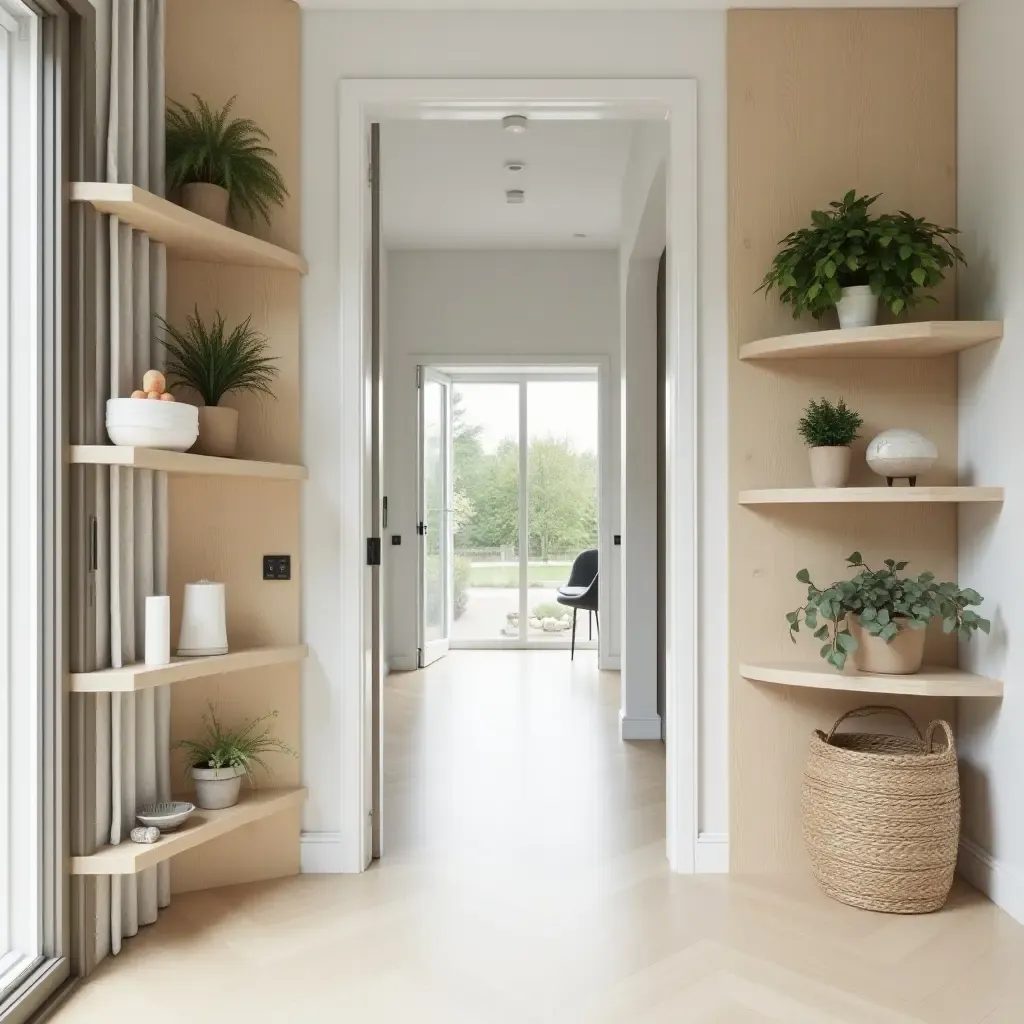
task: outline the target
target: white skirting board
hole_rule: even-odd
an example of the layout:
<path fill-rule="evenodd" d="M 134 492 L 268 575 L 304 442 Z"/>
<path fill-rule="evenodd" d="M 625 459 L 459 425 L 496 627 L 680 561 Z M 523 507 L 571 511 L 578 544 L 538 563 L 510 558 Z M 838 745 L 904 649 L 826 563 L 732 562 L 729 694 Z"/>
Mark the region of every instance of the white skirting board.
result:
<path fill-rule="evenodd" d="M 414 654 L 412 655 L 391 655 L 387 660 L 388 667 L 390 672 L 409 672 L 417 670 L 418 666 L 418 656 Z"/>
<path fill-rule="evenodd" d="M 303 832 L 300 837 L 300 873 L 305 874 L 337 874 L 346 872 L 343 855 L 342 833 L 334 832 Z"/>
<path fill-rule="evenodd" d="M 1024 877 L 1008 868 L 971 840 L 960 838 L 957 871 L 971 884 L 1018 921 L 1024 924 Z"/>
<path fill-rule="evenodd" d="M 729 839 L 727 833 L 699 833 L 697 841 L 694 870 L 698 874 L 729 874 Z"/>
<path fill-rule="evenodd" d="M 621 656 L 617 655 L 604 655 L 599 658 L 599 670 L 604 671 L 621 671 Z"/>
<path fill-rule="evenodd" d="M 620 710 L 620 736 L 622 740 L 661 740 L 661 717 L 646 718 L 625 717 Z"/>

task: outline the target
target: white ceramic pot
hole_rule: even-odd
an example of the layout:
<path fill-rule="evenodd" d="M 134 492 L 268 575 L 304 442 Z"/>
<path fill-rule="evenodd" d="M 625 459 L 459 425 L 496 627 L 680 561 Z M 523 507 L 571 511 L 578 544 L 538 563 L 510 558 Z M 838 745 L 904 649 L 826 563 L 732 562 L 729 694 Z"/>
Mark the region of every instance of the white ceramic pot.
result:
<path fill-rule="evenodd" d="M 837 305 L 837 309 L 841 328 L 854 328 L 872 326 L 877 323 L 878 309 L 878 296 L 872 293 L 870 286 L 852 286 L 841 289 L 841 297 Z"/>
<path fill-rule="evenodd" d="M 878 435 L 867 445 L 866 460 L 872 471 L 887 478 L 887 483 L 891 486 L 893 479 L 907 477 L 912 487 L 916 483 L 917 477 L 931 468 L 937 460 L 937 448 L 933 443 L 918 432 L 907 428 L 893 428 Z"/>
<path fill-rule="evenodd" d="M 852 451 L 848 446 L 816 446 L 809 449 L 810 464 L 812 480 L 816 488 L 836 488 L 845 487 L 849 477 Z"/>
<path fill-rule="evenodd" d="M 852 656 L 855 667 L 861 672 L 900 675 L 914 674 L 920 670 L 923 660 L 926 630 L 907 627 L 906 620 L 898 617 L 893 620 L 903 627 L 898 635 L 888 643 L 868 633 L 852 614 L 848 619 L 850 630 L 859 646 Z"/>
<path fill-rule="evenodd" d="M 233 408 L 219 406 L 205 406 L 198 409 L 198 442 L 196 446 L 196 453 L 212 456 L 225 457 L 233 457 L 237 448 L 238 411 Z"/>
<path fill-rule="evenodd" d="M 222 225 L 227 225 L 230 197 L 228 191 L 222 187 L 208 183 L 193 183 L 183 186 L 181 197 L 183 206 L 190 211 Z"/>
<path fill-rule="evenodd" d="M 226 632 L 225 587 L 223 583 L 201 580 L 185 585 L 179 638 L 177 653 L 179 657 L 206 657 L 223 655 L 229 653 Z"/>
<path fill-rule="evenodd" d="M 216 769 L 192 767 L 190 771 L 195 785 L 196 793 L 196 803 L 200 808 L 214 810 L 227 808 L 235 805 L 239 799 L 243 770 L 232 767 Z"/>
<path fill-rule="evenodd" d="M 194 444 L 199 433 L 199 410 L 195 406 L 180 402 L 169 402 L 127 398 L 113 398 L 106 402 L 106 427 L 109 438 L 115 445 L 151 448 L 184 452 Z"/>

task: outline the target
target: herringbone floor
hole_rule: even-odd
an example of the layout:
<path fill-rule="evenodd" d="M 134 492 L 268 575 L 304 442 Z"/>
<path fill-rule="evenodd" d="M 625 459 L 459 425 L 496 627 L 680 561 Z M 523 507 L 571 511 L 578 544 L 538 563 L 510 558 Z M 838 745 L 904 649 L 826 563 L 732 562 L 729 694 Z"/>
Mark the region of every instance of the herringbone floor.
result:
<path fill-rule="evenodd" d="M 940 914 L 907 918 L 863 913 L 822 898 L 806 880 L 679 877 L 667 872 L 663 850 L 664 765 L 660 744 L 622 744 L 617 740 L 618 675 L 598 675 L 591 651 L 570 666 L 566 652 L 456 652 L 423 673 L 390 677 L 386 705 L 386 849 L 383 863 L 359 877 L 307 877 L 182 896 L 115 961 L 108 961 L 55 1019 L 60 1024 L 137 1021 L 210 1024 L 227 1022 L 371 1021 L 424 1024 L 875 1024 L 1021 1024 L 1024 1020 L 1024 930 L 971 889 L 960 885 Z"/>

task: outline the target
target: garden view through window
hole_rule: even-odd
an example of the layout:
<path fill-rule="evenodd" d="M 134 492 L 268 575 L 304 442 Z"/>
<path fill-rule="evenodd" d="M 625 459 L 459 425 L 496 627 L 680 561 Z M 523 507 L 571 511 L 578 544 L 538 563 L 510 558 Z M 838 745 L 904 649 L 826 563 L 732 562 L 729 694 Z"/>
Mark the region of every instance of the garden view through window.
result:
<path fill-rule="evenodd" d="M 569 379 L 493 381 L 455 380 L 452 397 L 452 511 L 454 538 L 452 642 L 543 643 L 568 642 L 573 612 L 556 601 L 558 587 L 568 581 L 574 558 L 582 551 L 598 547 L 598 385 L 596 376 Z M 576 638 L 585 643 L 588 638 L 586 613 L 581 613 Z"/>

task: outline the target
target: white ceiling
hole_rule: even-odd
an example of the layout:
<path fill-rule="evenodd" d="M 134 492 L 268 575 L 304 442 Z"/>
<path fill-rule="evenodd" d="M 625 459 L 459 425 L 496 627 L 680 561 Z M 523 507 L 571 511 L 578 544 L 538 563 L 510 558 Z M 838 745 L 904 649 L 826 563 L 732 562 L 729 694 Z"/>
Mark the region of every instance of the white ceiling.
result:
<path fill-rule="evenodd" d="M 633 129 L 629 121 L 531 121 L 527 133 L 516 136 L 503 130 L 499 121 L 436 121 L 384 121 L 381 132 L 382 188 L 382 237 L 387 248 L 521 249 L 617 248 L 621 221 L 622 189 Z M 526 194 L 525 204 L 508 205 L 504 194 L 508 188 L 522 188 Z M 515 159 L 525 162 L 525 170 L 515 175 L 505 170 L 505 162 Z"/>
<path fill-rule="evenodd" d="M 923 6 L 922 0 L 784 0 L 705 0 L 296 0 L 299 6 L 308 9 L 380 11 L 412 10 L 417 11 L 444 10 L 476 11 L 480 10 L 531 11 L 599 10 L 626 11 L 717 10 L 736 8 L 898 8 Z M 957 7 L 967 0 L 928 0 L 927 7 Z"/>

